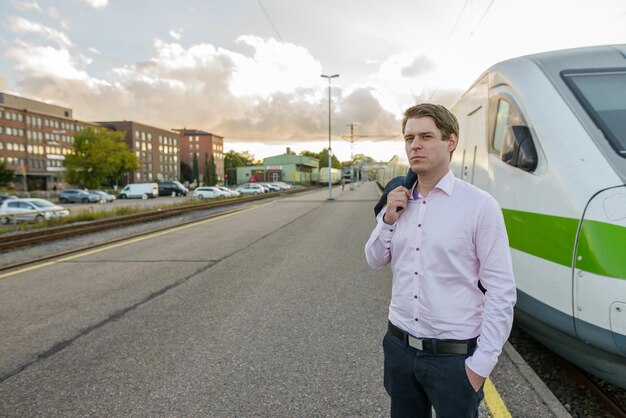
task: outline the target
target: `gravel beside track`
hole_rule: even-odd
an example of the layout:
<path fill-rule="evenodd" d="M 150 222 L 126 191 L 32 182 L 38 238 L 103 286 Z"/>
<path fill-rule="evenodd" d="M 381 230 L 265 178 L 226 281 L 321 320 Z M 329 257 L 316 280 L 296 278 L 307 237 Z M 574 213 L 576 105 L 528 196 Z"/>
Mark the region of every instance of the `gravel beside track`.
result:
<path fill-rule="evenodd" d="M 514 325 L 509 341 L 568 411 L 575 418 L 586 418 L 590 417 L 605 418 L 613 417 L 585 386 L 574 380 L 563 366 L 558 356 L 550 351 L 518 327 Z M 616 386 L 597 378 L 591 377 L 615 398 L 621 402 L 622 406 L 626 408 L 626 391 Z"/>

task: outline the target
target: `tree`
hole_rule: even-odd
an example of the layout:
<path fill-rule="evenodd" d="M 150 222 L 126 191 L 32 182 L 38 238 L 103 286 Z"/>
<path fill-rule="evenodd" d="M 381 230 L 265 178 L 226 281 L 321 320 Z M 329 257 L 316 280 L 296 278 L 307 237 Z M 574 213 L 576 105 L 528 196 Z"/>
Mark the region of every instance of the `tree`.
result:
<path fill-rule="evenodd" d="M 203 174 L 203 185 L 206 186 L 211 186 L 210 182 L 209 173 L 210 170 L 209 163 L 208 155 L 205 151 L 204 161 Z"/>
<path fill-rule="evenodd" d="M 105 181 L 118 182 L 127 171 L 133 171 L 139 168 L 139 160 L 126 144 L 123 132 L 112 131 L 102 128 L 87 128 L 74 136 L 74 149 L 72 154 L 67 155 L 63 163 L 66 170 L 66 178 L 68 182 L 84 187 L 93 188 L 99 188 Z"/>
<path fill-rule="evenodd" d="M 254 164 L 254 156 L 248 153 L 248 151 L 244 151 L 241 153 L 231 150 L 224 154 L 224 165 L 225 171 L 228 175 L 228 184 L 237 184 L 237 167 L 243 167 Z"/>
<path fill-rule="evenodd" d="M 192 182 L 193 180 L 193 171 L 190 165 L 183 161 L 181 161 L 180 164 L 181 181 L 184 183 L 186 181 Z"/>
<path fill-rule="evenodd" d="M 193 182 L 197 183 L 195 184 L 198 185 L 199 183 L 199 173 L 198 158 L 196 153 L 194 153 L 193 158 Z"/>
<path fill-rule="evenodd" d="M 216 166 L 213 153 L 212 155 L 211 153 L 210 161 L 209 178 L 209 185 L 214 187 L 217 183 L 217 179 Z"/>
<path fill-rule="evenodd" d="M 3 161 L 0 161 L 0 185 L 5 185 L 13 181 L 15 177 L 15 172 L 7 168 L 5 161 L 1 160 Z"/>
<path fill-rule="evenodd" d="M 303 151 L 301 151 L 299 155 L 301 156 L 318 159 L 319 161 L 320 157 L 320 153 L 316 153 L 311 151 L 305 150 Z M 327 159 L 327 156 L 326 157 Z"/>
<path fill-rule="evenodd" d="M 244 167 L 247 165 L 252 165 L 254 162 L 254 156 L 249 154 L 247 151 L 240 153 L 231 150 L 224 154 L 224 162 L 225 168 L 229 168 Z"/>
<path fill-rule="evenodd" d="M 328 149 L 325 148 L 320 152 L 319 157 L 319 168 L 328 167 Z M 335 168 L 339 169 L 341 168 L 341 164 L 339 160 L 337 159 L 335 155 L 331 155 L 331 164 L 332 168 Z"/>

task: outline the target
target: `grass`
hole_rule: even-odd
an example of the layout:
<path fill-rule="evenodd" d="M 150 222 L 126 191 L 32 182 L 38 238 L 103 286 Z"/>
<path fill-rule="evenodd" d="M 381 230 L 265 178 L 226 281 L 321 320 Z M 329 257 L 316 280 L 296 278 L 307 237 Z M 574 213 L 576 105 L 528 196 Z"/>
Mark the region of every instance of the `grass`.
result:
<path fill-rule="evenodd" d="M 176 203 L 148 207 L 134 206 L 115 206 L 112 210 L 96 211 L 90 210 L 89 208 L 80 210 L 75 213 L 70 212 L 69 217 L 59 218 L 54 218 L 41 223 L 23 222 L 19 222 L 17 224 L 0 225 L 0 234 L 16 231 L 28 231 L 48 227 L 60 226 L 75 223 L 86 222 L 117 217 L 145 212 L 156 211 L 184 206 L 195 205 L 200 205 L 207 202 L 207 200 L 191 199 L 193 200 Z M 235 200 L 239 198 L 229 198 Z"/>

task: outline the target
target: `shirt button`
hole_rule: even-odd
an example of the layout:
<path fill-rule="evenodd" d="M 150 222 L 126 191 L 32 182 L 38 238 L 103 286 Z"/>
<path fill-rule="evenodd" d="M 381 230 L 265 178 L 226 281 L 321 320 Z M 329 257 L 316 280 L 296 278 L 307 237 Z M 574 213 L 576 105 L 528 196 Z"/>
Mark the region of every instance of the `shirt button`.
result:
<path fill-rule="evenodd" d="M 418 320 L 418 318 L 415 318 L 416 323 Z"/>
<path fill-rule="evenodd" d="M 419 248 L 416 248 L 416 251 L 419 251 Z"/>
<path fill-rule="evenodd" d="M 423 204 L 426 204 L 426 201 L 423 201 Z"/>
<path fill-rule="evenodd" d="M 418 272 L 414 272 L 415 275 L 418 275 Z"/>
<path fill-rule="evenodd" d="M 416 295 L 414 295 L 414 299 L 417 299 L 419 297 Z"/>
<path fill-rule="evenodd" d="M 421 224 L 418 224 L 418 227 L 421 227 Z"/>

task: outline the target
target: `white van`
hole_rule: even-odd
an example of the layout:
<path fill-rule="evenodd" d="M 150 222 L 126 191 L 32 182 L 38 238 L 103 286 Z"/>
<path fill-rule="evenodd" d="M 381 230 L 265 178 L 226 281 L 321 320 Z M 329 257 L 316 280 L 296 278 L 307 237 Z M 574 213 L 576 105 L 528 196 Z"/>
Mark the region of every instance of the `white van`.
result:
<path fill-rule="evenodd" d="M 120 199 L 133 198 L 154 198 L 158 197 L 158 183 L 138 183 L 136 184 L 129 184 L 124 187 L 120 193 L 119 196 Z"/>

